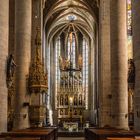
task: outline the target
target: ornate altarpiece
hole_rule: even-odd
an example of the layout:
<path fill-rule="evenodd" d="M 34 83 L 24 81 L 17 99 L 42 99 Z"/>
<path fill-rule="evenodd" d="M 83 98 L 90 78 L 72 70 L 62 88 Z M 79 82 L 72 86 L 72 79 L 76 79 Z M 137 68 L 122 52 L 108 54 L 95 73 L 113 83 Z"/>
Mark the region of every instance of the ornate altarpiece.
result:
<path fill-rule="evenodd" d="M 72 56 L 72 47 L 73 42 L 72 42 L 74 34 L 75 33 L 71 32 L 69 33 L 70 47 L 70 53 L 69 51 L 70 56 L 64 57 L 59 56 L 59 62 L 60 76 L 60 80 L 59 87 L 57 90 L 57 105 L 58 117 L 58 121 L 59 125 L 63 127 L 64 129 L 68 129 L 72 128 L 69 126 L 71 126 L 75 127 L 75 130 L 79 129 L 77 127 L 81 127 L 83 123 L 83 113 L 86 107 L 86 98 L 85 89 L 83 83 L 82 70 L 83 64 L 83 60 L 81 55 L 79 55 L 77 59 L 78 59 L 74 67 Z"/>

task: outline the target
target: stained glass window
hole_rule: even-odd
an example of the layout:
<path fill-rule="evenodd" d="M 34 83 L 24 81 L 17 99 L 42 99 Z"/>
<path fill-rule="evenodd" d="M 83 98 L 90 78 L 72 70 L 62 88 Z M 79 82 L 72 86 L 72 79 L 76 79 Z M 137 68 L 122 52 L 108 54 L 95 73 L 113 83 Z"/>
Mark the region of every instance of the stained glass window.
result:
<path fill-rule="evenodd" d="M 89 59 L 88 56 L 89 58 L 88 52 L 89 54 L 89 49 L 87 41 L 83 36 L 82 43 L 82 48 L 81 52 L 82 58 L 82 62 L 83 64 L 81 72 L 82 77 L 81 81 L 82 79 L 81 87 L 82 85 L 83 89 L 86 99 L 85 97 L 85 106 L 87 110 L 88 108 L 88 87 L 89 81 L 87 80 L 89 80 L 88 76 L 89 72 L 88 73 L 89 69 L 89 62 L 88 64 Z M 60 72 L 59 58 L 61 55 L 61 41 L 60 37 L 59 37 L 56 42 L 55 53 L 55 73 L 56 77 L 55 75 L 56 87 L 55 85 L 56 90 L 55 91 L 57 96 L 57 92 L 59 92 L 60 86 L 61 82 L 60 84 L 61 74 L 63 72 Z M 72 42 L 69 35 L 68 37 L 66 46 L 67 48 L 66 55 L 67 53 L 67 55 L 66 59 L 70 60 L 71 59 L 73 69 L 77 69 L 77 68 L 76 64 L 77 66 L 76 60 L 77 62 L 78 56 L 76 59 L 76 39 L 75 34 L 72 34 Z M 73 72 L 73 76 L 74 76 L 76 72 Z M 57 107 L 57 104 L 56 105 Z"/>
<path fill-rule="evenodd" d="M 87 39 L 83 38 L 83 52 L 82 50 L 83 54 L 83 85 L 85 92 L 86 96 L 87 97 L 88 97 L 88 45 L 86 40 Z M 88 98 L 87 98 L 86 98 L 86 109 L 88 109 Z"/>
<path fill-rule="evenodd" d="M 131 0 L 127 0 L 127 14 L 128 12 L 127 17 L 127 30 L 128 28 L 127 32 L 128 30 L 128 35 L 131 36 L 132 34 L 132 13 L 131 4 Z"/>
<path fill-rule="evenodd" d="M 61 45 L 60 40 L 60 36 L 57 40 L 56 44 L 55 53 L 55 64 L 56 74 L 55 72 L 56 76 L 55 75 L 56 81 L 55 79 L 56 83 L 56 94 L 57 92 L 58 87 L 59 89 L 60 78 L 60 74 L 59 63 L 60 49 L 60 43 Z"/>
<path fill-rule="evenodd" d="M 128 51 L 128 59 L 132 59 L 133 57 L 133 53 L 132 38 L 132 1 L 131 0 L 127 0 L 127 37 Z"/>
<path fill-rule="evenodd" d="M 70 43 L 70 37 L 68 38 L 68 59 L 70 60 L 70 55 L 71 55 L 71 58 L 72 60 L 71 60 L 73 65 L 73 68 L 75 68 L 75 65 L 76 65 L 76 61 L 75 61 L 75 52 L 76 51 L 75 48 L 76 48 L 76 39 L 74 34 L 72 34 L 72 44 Z M 71 46 L 72 45 L 72 46 Z"/>

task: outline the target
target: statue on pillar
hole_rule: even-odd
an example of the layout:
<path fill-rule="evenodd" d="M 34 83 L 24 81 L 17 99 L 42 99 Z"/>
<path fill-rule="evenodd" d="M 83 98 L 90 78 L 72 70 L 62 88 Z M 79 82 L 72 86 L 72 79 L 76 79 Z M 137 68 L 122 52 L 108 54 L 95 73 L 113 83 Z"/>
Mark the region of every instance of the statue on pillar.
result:
<path fill-rule="evenodd" d="M 11 84 L 12 85 L 14 75 L 16 66 L 16 64 L 14 60 L 14 57 L 11 53 L 7 61 L 7 84 L 9 88 Z"/>
<path fill-rule="evenodd" d="M 16 64 L 14 60 L 14 58 L 12 54 L 10 54 L 7 64 L 7 77 L 12 78 L 14 75 Z"/>
<path fill-rule="evenodd" d="M 129 59 L 128 62 L 128 83 L 135 83 L 135 66 L 133 60 L 134 59 Z"/>
<path fill-rule="evenodd" d="M 133 59 L 129 59 L 128 62 L 128 100 L 129 108 L 129 112 L 133 112 L 133 95 L 134 91 L 135 77 L 135 68 L 134 64 Z"/>
<path fill-rule="evenodd" d="M 134 124 L 134 92 L 135 78 L 135 67 L 133 59 L 129 59 L 128 62 L 128 111 L 129 115 L 128 119 L 129 121 L 129 125 L 130 129 L 132 129 Z"/>

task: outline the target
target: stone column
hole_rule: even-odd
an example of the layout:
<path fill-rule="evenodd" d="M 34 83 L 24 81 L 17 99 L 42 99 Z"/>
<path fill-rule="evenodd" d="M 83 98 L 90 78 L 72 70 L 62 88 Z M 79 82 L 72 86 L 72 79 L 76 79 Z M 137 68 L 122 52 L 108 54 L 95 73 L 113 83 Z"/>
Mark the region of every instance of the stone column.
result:
<path fill-rule="evenodd" d="M 9 54 L 11 54 L 15 55 L 15 0 L 10 0 L 9 3 Z"/>
<path fill-rule="evenodd" d="M 111 125 L 111 116 L 110 118 L 111 110 L 111 74 L 110 49 L 110 0 L 101 0 L 100 3 L 100 13 L 99 36 L 99 69 L 100 67 L 99 74 L 99 111 L 99 123 L 100 127 L 109 126 Z"/>
<path fill-rule="evenodd" d="M 28 117 L 28 107 L 23 105 L 24 102 L 28 102 L 30 100 L 27 100 L 28 93 L 27 92 L 27 77 L 29 73 L 30 60 L 31 54 L 31 13 L 32 7 L 31 0 L 22 0 L 24 1 L 15 0 L 15 31 L 16 37 L 15 35 L 16 54 L 16 65 L 17 63 L 16 72 L 16 87 L 15 106 L 15 112 L 14 125 L 14 129 L 19 129 L 26 128 L 29 126 Z"/>
<path fill-rule="evenodd" d="M 7 130 L 7 96 L 8 92 L 7 94 L 6 76 L 6 69 L 8 53 L 8 37 L 9 21 L 8 23 L 9 19 L 9 0 L 1 0 L 0 3 L 0 99 L 1 97 L 0 106 L 0 132 L 8 131 Z"/>
<path fill-rule="evenodd" d="M 135 83 L 134 100 L 134 104 L 135 102 L 134 109 L 134 126 L 136 130 L 140 130 L 140 48 L 139 50 L 140 42 L 140 14 L 139 12 L 140 2 L 139 0 L 135 0 L 134 2 L 133 0 L 132 7 L 132 12 L 133 16 L 132 14 L 133 19 L 132 20 L 133 22 L 132 26 L 133 32 L 133 41 L 134 53 L 133 51 L 134 55 L 135 71 Z"/>
<path fill-rule="evenodd" d="M 127 78 L 127 74 L 128 68 L 127 63 L 127 43 L 126 45 L 127 39 L 127 31 L 126 26 L 127 28 L 126 21 L 126 0 L 111 0 L 111 25 L 110 24 L 111 28 L 111 83 L 112 103 L 112 115 L 111 113 L 112 121 L 112 127 L 120 128 L 124 129 L 128 129 L 128 95 Z"/>

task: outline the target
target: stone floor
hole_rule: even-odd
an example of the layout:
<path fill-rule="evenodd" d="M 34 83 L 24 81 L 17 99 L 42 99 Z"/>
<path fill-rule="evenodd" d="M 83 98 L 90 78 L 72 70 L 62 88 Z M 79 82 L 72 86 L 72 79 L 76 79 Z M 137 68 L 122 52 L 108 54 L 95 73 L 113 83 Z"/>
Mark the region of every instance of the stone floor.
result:
<path fill-rule="evenodd" d="M 84 137 L 58 137 L 58 140 L 84 140 Z"/>

